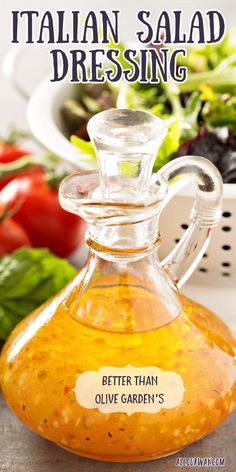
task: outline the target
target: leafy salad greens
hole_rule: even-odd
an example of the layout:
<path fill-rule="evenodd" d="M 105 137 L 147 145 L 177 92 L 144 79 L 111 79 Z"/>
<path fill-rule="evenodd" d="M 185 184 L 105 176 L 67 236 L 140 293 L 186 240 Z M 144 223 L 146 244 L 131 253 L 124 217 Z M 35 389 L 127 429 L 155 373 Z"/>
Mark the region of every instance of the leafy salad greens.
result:
<path fill-rule="evenodd" d="M 157 170 L 172 158 L 191 152 L 193 143 L 195 151 L 204 156 L 213 161 L 217 165 L 218 159 L 214 154 L 220 149 L 227 153 L 236 152 L 236 140 L 232 139 L 236 131 L 236 30 L 231 30 L 220 43 L 196 47 L 189 50 L 187 56 L 178 64 L 188 66 L 188 80 L 184 83 L 176 84 L 172 82 L 168 83 L 148 84 L 138 83 L 130 84 L 122 82 L 115 86 L 111 83 L 80 85 L 78 99 L 65 101 L 62 112 L 72 144 L 77 147 L 80 154 L 87 155 L 92 161 L 96 159 L 95 152 L 87 134 L 87 121 L 97 112 L 116 107 L 121 108 L 133 108 L 146 110 L 165 120 L 168 131 L 167 135 L 157 154 L 153 170 Z M 210 152 L 206 152 L 206 146 L 201 141 L 211 140 Z M 236 182 L 236 159 L 235 161 L 235 172 L 231 173 L 230 182 Z M 219 133 L 223 127 L 225 133 Z M 222 163 L 219 160 L 219 171 Z M 121 53 L 124 47 L 120 45 Z"/>

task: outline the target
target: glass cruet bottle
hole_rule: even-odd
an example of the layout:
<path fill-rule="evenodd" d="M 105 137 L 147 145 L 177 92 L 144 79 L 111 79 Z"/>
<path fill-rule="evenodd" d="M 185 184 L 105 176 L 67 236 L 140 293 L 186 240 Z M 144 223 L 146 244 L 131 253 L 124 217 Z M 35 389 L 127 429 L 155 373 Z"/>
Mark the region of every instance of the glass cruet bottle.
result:
<path fill-rule="evenodd" d="M 235 338 L 225 324 L 207 309 L 181 295 L 178 290 L 192 272 L 206 249 L 212 229 L 219 222 L 221 210 L 222 181 L 218 172 L 212 164 L 200 157 L 187 156 L 171 162 L 154 175 L 152 170 L 156 152 L 166 134 L 164 122 L 149 113 L 132 110 L 110 110 L 96 115 L 89 121 L 88 130 L 97 152 L 98 171 L 73 174 L 64 180 L 60 189 L 60 202 L 64 209 L 84 217 L 88 224 L 86 242 L 90 249 L 88 260 L 80 272 L 63 291 L 28 317 L 16 327 L 5 346 L 1 359 L 1 386 L 6 400 L 19 419 L 40 435 L 77 454 L 96 459 L 111 461 L 144 461 L 172 454 L 207 434 L 223 422 L 236 406 L 236 391 Z M 158 218 L 169 199 L 186 183 L 192 183 L 196 194 L 189 228 L 171 254 L 161 264 L 158 258 L 158 249 L 161 239 L 158 229 Z"/>

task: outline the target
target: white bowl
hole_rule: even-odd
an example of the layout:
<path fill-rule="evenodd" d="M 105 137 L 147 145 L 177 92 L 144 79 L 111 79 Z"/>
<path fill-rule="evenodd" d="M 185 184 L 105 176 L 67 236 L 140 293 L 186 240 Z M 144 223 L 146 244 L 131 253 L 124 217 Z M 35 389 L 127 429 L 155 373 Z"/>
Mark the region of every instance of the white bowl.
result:
<path fill-rule="evenodd" d="M 36 89 L 29 101 L 28 108 L 28 121 L 32 132 L 41 143 L 51 151 L 63 159 L 70 162 L 79 169 L 88 170 L 96 168 L 96 164 L 85 156 L 80 154 L 76 147 L 71 144 L 66 133 L 61 114 L 61 110 L 64 103 L 65 99 L 71 99 L 79 96 L 79 88 L 78 84 L 60 83 L 51 83 L 47 77 Z"/>

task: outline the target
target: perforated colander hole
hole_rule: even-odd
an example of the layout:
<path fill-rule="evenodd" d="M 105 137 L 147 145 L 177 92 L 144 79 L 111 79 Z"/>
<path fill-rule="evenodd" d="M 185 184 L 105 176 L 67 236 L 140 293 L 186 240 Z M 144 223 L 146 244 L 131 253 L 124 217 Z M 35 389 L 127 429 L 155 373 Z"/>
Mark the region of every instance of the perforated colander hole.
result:
<path fill-rule="evenodd" d="M 227 262 L 222 262 L 222 264 L 220 264 L 224 267 L 231 267 L 231 263 Z"/>
<path fill-rule="evenodd" d="M 181 239 L 175 239 L 175 243 L 178 244 L 180 240 Z"/>
<path fill-rule="evenodd" d="M 228 218 L 232 216 L 230 212 L 226 211 L 222 213 L 222 215 L 224 218 Z"/>
<path fill-rule="evenodd" d="M 230 232 L 232 228 L 229 226 L 223 226 L 222 229 L 222 231 L 226 232 Z"/>
<path fill-rule="evenodd" d="M 185 223 L 183 223 L 182 225 L 181 223 L 181 228 L 185 230 L 188 229 L 189 225 Z"/>
<path fill-rule="evenodd" d="M 201 267 L 197 270 L 199 270 L 199 272 L 203 273 L 207 273 L 207 269 L 205 267 Z"/>
<path fill-rule="evenodd" d="M 223 245 L 222 248 L 224 251 L 228 251 L 231 250 L 231 246 L 229 245 Z"/>
<path fill-rule="evenodd" d="M 222 272 L 221 276 L 222 275 L 224 277 L 229 277 L 232 275 L 228 272 Z"/>
<path fill-rule="evenodd" d="M 203 258 L 207 258 L 208 256 L 208 254 L 206 252 L 204 255 L 203 253 Z"/>

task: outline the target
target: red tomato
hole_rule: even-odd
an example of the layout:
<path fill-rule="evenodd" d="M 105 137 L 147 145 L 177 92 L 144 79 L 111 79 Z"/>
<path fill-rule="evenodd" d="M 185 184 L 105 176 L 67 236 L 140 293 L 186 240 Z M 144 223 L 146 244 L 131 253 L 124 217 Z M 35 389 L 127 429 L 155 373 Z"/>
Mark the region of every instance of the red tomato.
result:
<path fill-rule="evenodd" d="M 10 182 L 16 178 L 20 179 L 25 177 L 28 176 L 34 175 L 38 175 L 38 174 L 43 176 L 44 174 L 44 172 L 42 168 L 38 166 L 36 168 L 36 166 L 32 168 L 27 170 L 21 171 L 19 173 L 15 172 L 13 173 L 9 176 L 0 180 L 0 190 L 1 190 Z"/>
<path fill-rule="evenodd" d="M 27 232 L 34 247 L 47 247 L 58 256 L 65 257 L 71 254 L 78 246 L 82 242 L 85 226 L 83 220 L 79 217 L 69 213 L 62 209 L 59 203 L 57 190 L 52 190 L 44 180 L 43 175 L 34 175 L 17 178 L 4 187 L 0 194 L 0 205 L 6 208 L 15 208 L 14 218 Z"/>
<path fill-rule="evenodd" d="M 19 148 L 14 145 L 10 145 L 0 141 L 0 164 L 8 164 L 17 160 L 25 156 L 29 155 L 29 152 Z M 12 172 L 12 174 L 5 178 L 1 178 L 0 183 L 0 190 L 5 186 L 11 181 L 17 177 L 21 178 L 27 175 L 37 174 L 38 173 L 43 175 L 44 172 L 42 168 L 38 166 L 36 166 L 28 170 Z"/>
<path fill-rule="evenodd" d="M 25 230 L 16 222 L 11 218 L 6 218 L 0 222 L 0 256 L 7 254 L 11 254 L 13 252 L 18 248 L 24 246 L 31 247 L 31 243 L 29 238 Z"/>
<path fill-rule="evenodd" d="M 23 150 L 23 149 L 18 148 L 18 146 L 7 144 L 3 142 L 0 142 L 0 162 L 3 163 L 9 163 L 14 161 L 24 156 L 29 154 L 28 152 Z"/>

